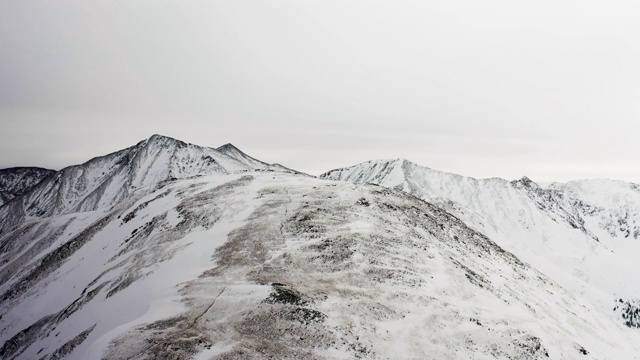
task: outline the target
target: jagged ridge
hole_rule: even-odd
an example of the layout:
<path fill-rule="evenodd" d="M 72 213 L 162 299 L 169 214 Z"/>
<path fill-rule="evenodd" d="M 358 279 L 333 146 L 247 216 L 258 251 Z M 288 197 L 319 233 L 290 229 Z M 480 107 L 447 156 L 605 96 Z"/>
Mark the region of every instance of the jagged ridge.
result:
<path fill-rule="evenodd" d="M 230 145 L 221 147 L 222 151 L 190 144 L 166 136 L 154 135 L 131 147 L 114 153 L 92 159 L 83 164 L 67 167 L 52 175 L 32 188 L 28 192 L 5 207 L 0 208 L 0 217 L 5 219 L 0 225 L 0 233 L 25 220 L 78 212 L 90 211 L 111 207 L 137 191 L 148 191 L 165 181 L 215 174 L 226 174 L 241 171 L 251 171 L 257 169 L 270 169 L 267 165 L 248 156 Z"/>
<path fill-rule="evenodd" d="M 575 181 L 565 184 L 552 184 L 545 189 L 526 177 L 511 182 L 503 179 L 477 179 L 436 171 L 402 159 L 365 162 L 348 168 L 333 170 L 323 174 L 320 178 L 376 184 L 402 190 L 422 199 L 435 203 L 458 217 L 470 226 L 495 240 L 504 248 L 514 253 L 569 289 L 592 300 L 604 309 L 610 309 L 610 300 L 618 297 L 640 299 L 640 289 L 636 284 L 635 274 L 640 273 L 636 255 L 640 249 L 637 239 L 640 232 L 640 192 L 637 184 L 608 180 L 591 180 Z"/>
<path fill-rule="evenodd" d="M 0 358 L 66 358 L 70 359 L 173 358 L 177 359 L 302 358 L 506 358 L 529 359 L 590 357 L 597 359 L 638 357 L 640 333 L 611 320 L 611 293 L 620 268 L 634 276 L 638 271 L 604 245 L 615 240 L 633 240 L 616 226 L 616 237 L 603 238 L 601 233 L 588 234 L 604 210 L 623 204 L 633 207 L 633 183 L 626 194 L 612 198 L 584 197 L 584 209 L 576 207 L 576 184 L 543 188 L 526 178 L 511 182 L 501 179 L 473 179 L 424 168 L 405 160 L 374 161 L 328 173 L 323 177 L 377 183 L 394 189 L 323 180 L 286 172 L 266 174 L 249 157 L 230 144 L 213 150 L 156 135 L 135 146 L 75 167 L 61 192 L 62 204 L 27 202 L 26 215 L 0 236 Z M 637 300 L 621 294 L 615 310 L 631 328 L 637 324 Z M 590 293 L 605 294 L 607 314 L 593 305 L 601 298 Z M 110 189 L 127 189 L 116 202 Z M 39 185 L 10 205 L 33 196 Z M 635 290 L 634 281 L 627 289 L 616 287 L 616 291 Z M 518 257 L 502 249 L 511 246 Z M 51 213 L 37 214 L 38 206 Z M 496 236 L 497 244 L 484 235 Z"/>
<path fill-rule="evenodd" d="M 44 179 L 55 173 L 55 170 L 33 167 L 14 167 L 0 170 L 0 206 L 9 201 L 24 194 Z"/>

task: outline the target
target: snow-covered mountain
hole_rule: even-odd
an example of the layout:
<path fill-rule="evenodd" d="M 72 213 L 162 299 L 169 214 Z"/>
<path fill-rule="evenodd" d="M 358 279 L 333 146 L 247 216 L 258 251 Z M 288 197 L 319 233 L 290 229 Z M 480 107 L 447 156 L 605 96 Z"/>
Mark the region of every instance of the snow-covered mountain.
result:
<path fill-rule="evenodd" d="M 18 167 L 16 168 L 0 169 L 0 206 L 18 196 L 21 196 L 45 178 L 56 172 L 53 170 L 34 167 Z"/>
<path fill-rule="evenodd" d="M 524 359 L 563 358 L 630 358 L 640 350 L 640 338 L 586 302 L 569 293 L 448 213 L 404 193 L 373 186 L 324 181 L 290 174 L 257 172 L 240 174 L 223 174 L 168 182 L 138 198 L 127 199 L 106 212 L 87 212 L 47 218 L 25 224 L 1 240 L 8 258 L 2 267 L 0 355 L 3 359 L 25 358 L 112 359 L 155 358 L 198 359 L 273 358 L 423 358 L 427 359 L 510 358 Z"/>
<path fill-rule="evenodd" d="M 637 256 L 640 246 L 640 187 L 636 184 L 610 180 L 593 180 L 575 181 L 564 184 L 553 183 L 545 189 L 525 177 L 515 181 L 499 179 L 476 179 L 437 171 L 400 159 L 385 161 L 372 161 L 324 173 L 321 178 L 375 184 L 404 191 L 439 206 L 458 217 L 468 225 L 488 236 L 502 247 L 543 272 L 566 288 L 600 305 L 604 309 L 621 308 L 613 302 L 622 299 L 630 304 L 640 298 L 640 286 L 637 281 L 640 268 Z"/>
<path fill-rule="evenodd" d="M 233 144 L 228 143 L 216 149 L 216 150 L 237 160 L 242 163 L 249 168 L 266 171 L 273 171 L 295 173 L 299 174 L 308 175 L 295 170 L 289 168 L 277 163 L 269 164 L 262 161 L 256 159 L 248 155 L 233 145 Z"/>
<path fill-rule="evenodd" d="M 202 147 L 159 135 L 155 135 L 129 148 L 110 154 L 92 159 L 83 164 L 68 167 L 50 176 L 34 187 L 24 196 L 0 209 L 0 218 L 5 219 L 0 225 L 0 233 L 26 220 L 35 219 L 76 212 L 84 212 L 111 207 L 138 191 L 151 189 L 166 181 L 215 174 L 226 174 L 241 171 L 265 170 L 278 171 L 278 168 L 253 159 L 236 149 L 230 144 L 217 149 Z"/>
<path fill-rule="evenodd" d="M 606 310 L 529 265 L 474 228 L 480 221 L 469 226 L 438 206 L 401 191 L 373 185 L 312 178 L 255 160 L 229 144 L 217 149 L 204 148 L 157 135 L 132 147 L 56 173 L 0 209 L 0 359 L 334 359 L 345 358 L 380 359 L 574 359 L 640 359 L 640 332 L 614 319 L 611 310 L 630 319 L 637 316 L 635 301 L 616 299 Z M 598 232 L 589 233 L 589 220 L 571 229 L 598 246 Z M 523 201 L 535 202 L 519 182 L 504 182 Z M 573 211 L 563 202 L 554 223 L 563 227 Z M 456 203 L 443 201 L 437 203 L 456 211 Z M 472 189 L 462 182 L 461 194 Z M 585 287 L 604 291 L 585 281 Z"/>

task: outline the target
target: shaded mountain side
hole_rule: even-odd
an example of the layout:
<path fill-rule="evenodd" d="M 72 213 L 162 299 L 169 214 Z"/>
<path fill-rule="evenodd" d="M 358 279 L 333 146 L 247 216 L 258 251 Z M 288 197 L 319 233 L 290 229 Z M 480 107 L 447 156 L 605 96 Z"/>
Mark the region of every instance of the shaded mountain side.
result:
<path fill-rule="evenodd" d="M 9 201 L 24 194 L 44 179 L 55 173 L 55 170 L 46 169 L 37 167 L 13 167 L 15 168 L 0 169 L 0 206 Z"/>

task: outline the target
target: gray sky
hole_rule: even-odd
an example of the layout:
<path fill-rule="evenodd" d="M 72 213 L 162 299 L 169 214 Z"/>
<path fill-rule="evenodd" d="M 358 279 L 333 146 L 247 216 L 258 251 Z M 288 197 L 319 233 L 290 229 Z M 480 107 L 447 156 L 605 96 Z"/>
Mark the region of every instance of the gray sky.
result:
<path fill-rule="evenodd" d="M 372 159 L 401 157 L 436 169 L 477 177 L 518 178 L 525 174 L 537 181 L 606 177 L 640 182 L 640 2 L 611 0 L 482 0 L 396 1 L 266 0 L 76 0 L 2 0 L 0 6 L 0 167 L 25 165 L 59 168 L 130 146 L 156 132 L 208 147 L 231 142 L 258 159 L 279 163 L 314 174 Z"/>

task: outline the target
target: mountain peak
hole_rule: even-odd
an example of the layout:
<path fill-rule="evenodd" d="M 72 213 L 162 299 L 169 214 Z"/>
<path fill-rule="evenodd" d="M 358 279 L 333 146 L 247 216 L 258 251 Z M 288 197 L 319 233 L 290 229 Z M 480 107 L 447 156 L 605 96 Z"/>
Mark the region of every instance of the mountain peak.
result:
<path fill-rule="evenodd" d="M 159 134 L 152 134 L 148 139 L 149 142 L 156 141 L 168 141 L 166 140 L 173 141 L 180 141 L 176 139 L 171 137 Z"/>
<path fill-rule="evenodd" d="M 253 169 L 265 169 L 269 168 L 269 164 L 256 159 L 248 155 L 231 143 L 226 144 L 221 146 L 215 149 L 219 152 L 232 158 L 249 167 Z"/>
<path fill-rule="evenodd" d="M 91 211 L 101 208 L 110 208 L 133 193 L 140 190 L 148 191 L 167 181 L 217 174 L 228 174 L 237 172 L 269 169 L 268 165 L 246 155 L 230 144 L 224 146 L 223 151 L 191 144 L 166 136 L 155 134 L 131 147 L 109 154 L 91 159 L 85 163 L 65 168 L 58 172 L 56 178 L 29 188 L 29 192 L 23 191 L 18 193 L 26 198 L 0 213 L 0 218 L 7 218 L 9 212 L 15 216 L 0 223 L 0 232 L 17 224 L 27 217 L 39 218 L 69 213 Z M 16 197 L 13 193 L 7 195 L 2 192 L 2 203 Z"/>
<path fill-rule="evenodd" d="M 402 158 L 393 159 L 374 160 L 358 164 L 351 167 L 335 169 L 320 175 L 320 178 L 332 180 L 345 180 L 364 183 L 370 182 L 373 183 L 383 183 L 388 186 L 393 183 L 392 187 L 403 182 L 405 169 L 411 167 L 412 163 Z"/>
<path fill-rule="evenodd" d="M 147 139 L 139 143 L 144 145 L 142 146 L 157 145 L 165 146 L 168 145 L 187 145 L 187 143 L 177 139 L 167 136 L 158 134 L 154 134 Z"/>
<path fill-rule="evenodd" d="M 217 150 L 222 152 L 229 151 L 235 151 L 242 152 L 241 150 L 231 143 L 227 143 L 217 148 Z"/>
<path fill-rule="evenodd" d="M 517 187 L 521 187 L 533 190 L 538 190 L 542 188 L 536 183 L 526 176 L 523 176 L 521 179 L 512 181 L 512 184 L 516 186 Z"/>

